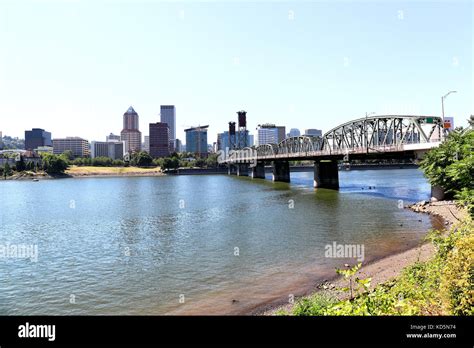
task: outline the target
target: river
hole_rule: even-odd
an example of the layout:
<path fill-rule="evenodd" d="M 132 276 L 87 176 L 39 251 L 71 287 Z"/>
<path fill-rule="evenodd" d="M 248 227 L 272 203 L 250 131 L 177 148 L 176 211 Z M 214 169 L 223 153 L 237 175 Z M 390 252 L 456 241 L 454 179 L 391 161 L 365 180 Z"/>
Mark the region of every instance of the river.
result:
<path fill-rule="evenodd" d="M 357 264 L 356 258 L 326 258 L 326 246 L 334 243 L 364 246 L 364 264 L 419 244 L 426 232 L 436 224 L 431 216 L 419 214 L 400 208 L 400 203 L 405 204 L 429 198 L 430 186 L 417 169 L 340 171 L 340 191 L 312 189 L 313 173 L 291 173 L 291 184 L 224 175 L 92 178 L 0 182 L 0 245 L 37 245 L 37 259 L 14 257 L 0 257 L 0 315 L 71 315 L 240 314 L 247 313 L 264 304 L 302 294 L 317 283 L 334 275 L 334 269 L 346 263 Z"/>

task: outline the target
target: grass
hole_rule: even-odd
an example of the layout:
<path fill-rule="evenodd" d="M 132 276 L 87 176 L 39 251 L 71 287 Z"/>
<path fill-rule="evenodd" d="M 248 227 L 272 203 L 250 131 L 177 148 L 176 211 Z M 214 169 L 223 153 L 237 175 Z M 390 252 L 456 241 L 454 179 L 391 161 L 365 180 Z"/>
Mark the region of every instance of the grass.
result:
<path fill-rule="evenodd" d="M 73 176 L 88 175 L 143 175 L 147 174 L 154 175 L 161 173 L 160 167 L 147 168 L 131 167 L 108 167 L 86 166 L 75 166 L 73 165 L 68 168 L 65 173 Z"/>

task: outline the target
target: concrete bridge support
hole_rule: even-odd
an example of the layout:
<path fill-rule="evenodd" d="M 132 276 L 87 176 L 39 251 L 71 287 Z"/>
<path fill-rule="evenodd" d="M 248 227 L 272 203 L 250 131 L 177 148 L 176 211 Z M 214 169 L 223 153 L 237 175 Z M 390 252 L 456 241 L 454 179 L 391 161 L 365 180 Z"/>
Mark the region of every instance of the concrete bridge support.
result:
<path fill-rule="evenodd" d="M 314 165 L 314 187 L 317 188 L 340 189 L 339 188 L 338 165 L 336 160 L 328 161 L 316 161 Z"/>
<path fill-rule="evenodd" d="M 237 176 L 248 176 L 249 166 L 249 164 L 238 164 L 236 165 L 237 171 Z"/>
<path fill-rule="evenodd" d="M 289 162 L 287 161 L 274 161 L 272 162 L 273 176 L 273 181 L 288 182 L 290 182 L 290 169 Z"/>
<path fill-rule="evenodd" d="M 237 173 L 237 169 L 236 165 L 232 164 L 228 164 L 228 175 L 236 175 Z"/>
<path fill-rule="evenodd" d="M 252 167 L 251 168 L 251 177 L 254 178 L 258 178 L 265 179 L 265 166 L 264 162 L 257 162 L 256 166 Z"/>

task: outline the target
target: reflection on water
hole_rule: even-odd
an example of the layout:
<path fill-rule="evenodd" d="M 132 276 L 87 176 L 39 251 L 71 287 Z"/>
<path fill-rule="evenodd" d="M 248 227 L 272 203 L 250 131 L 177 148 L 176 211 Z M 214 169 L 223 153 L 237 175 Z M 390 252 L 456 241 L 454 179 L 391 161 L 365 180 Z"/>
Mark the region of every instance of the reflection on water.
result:
<path fill-rule="evenodd" d="M 429 198 L 429 186 L 418 170 L 396 170 L 352 171 L 340 173 L 341 191 L 312 189 L 312 173 L 292 173 L 292 184 L 225 176 L 190 176 L 70 179 L 35 182 L 0 182 L 0 244 L 38 244 L 38 263 L 23 259 L 0 259 L 0 270 L 3 280 L 0 284 L 0 314 L 191 314 L 244 313 L 263 303 L 300 293 L 322 279 L 333 275 L 335 267 L 354 260 L 324 258 L 324 246 L 331 243 L 364 244 L 366 262 L 416 245 L 433 223 L 428 216 L 420 215 L 398 208 L 398 199 L 410 202 Z"/>

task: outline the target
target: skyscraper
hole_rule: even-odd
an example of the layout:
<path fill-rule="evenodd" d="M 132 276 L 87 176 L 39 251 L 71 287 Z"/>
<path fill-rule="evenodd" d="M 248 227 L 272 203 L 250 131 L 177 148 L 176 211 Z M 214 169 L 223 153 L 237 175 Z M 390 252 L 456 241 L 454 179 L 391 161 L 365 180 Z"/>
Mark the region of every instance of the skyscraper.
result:
<path fill-rule="evenodd" d="M 139 117 L 131 105 L 125 114 L 124 112 L 123 119 L 123 129 L 121 132 L 121 140 L 125 141 L 126 147 L 126 152 L 130 153 L 137 152 L 141 150 L 141 133 L 139 130 Z"/>
<path fill-rule="evenodd" d="M 295 128 L 291 128 L 289 134 L 288 132 L 288 137 L 296 137 L 300 136 L 300 132 L 299 129 Z"/>
<path fill-rule="evenodd" d="M 51 133 L 44 130 L 45 129 L 34 128 L 30 131 L 25 131 L 25 149 L 28 150 L 34 150 L 39 147 L 44 146 L 53 146 L 51 138 Z"/>
<path fill-rule="evenodd" d="M 149 142 L 150 156 L 154 158 L 166 157 L 170 155 L 170 150 L 169 146 L 170 142 L 169 140 L 170 132 L 168 124 L 161 122 L 155 123 L 149 123 Z"/>
<path fill-rule="evenodd" d="M 171 149 L 169 149 L 173 152 L 174 151 L 176 136 L 176 109 L 174 105 L 161 105 L 160 110 L 160 121 L 167 124 L 170 132 L 169 139 L 171 145 Z"/>
<path fill-rule="evenodd" d="M 194 153 L 201 157 L 207 157 L 208 152 L 207 135 L 207 128 L 210 126 L 206 126 L 194 127 L 193 128 L 185 129 L 186 137 L 186 151 Z"/>

